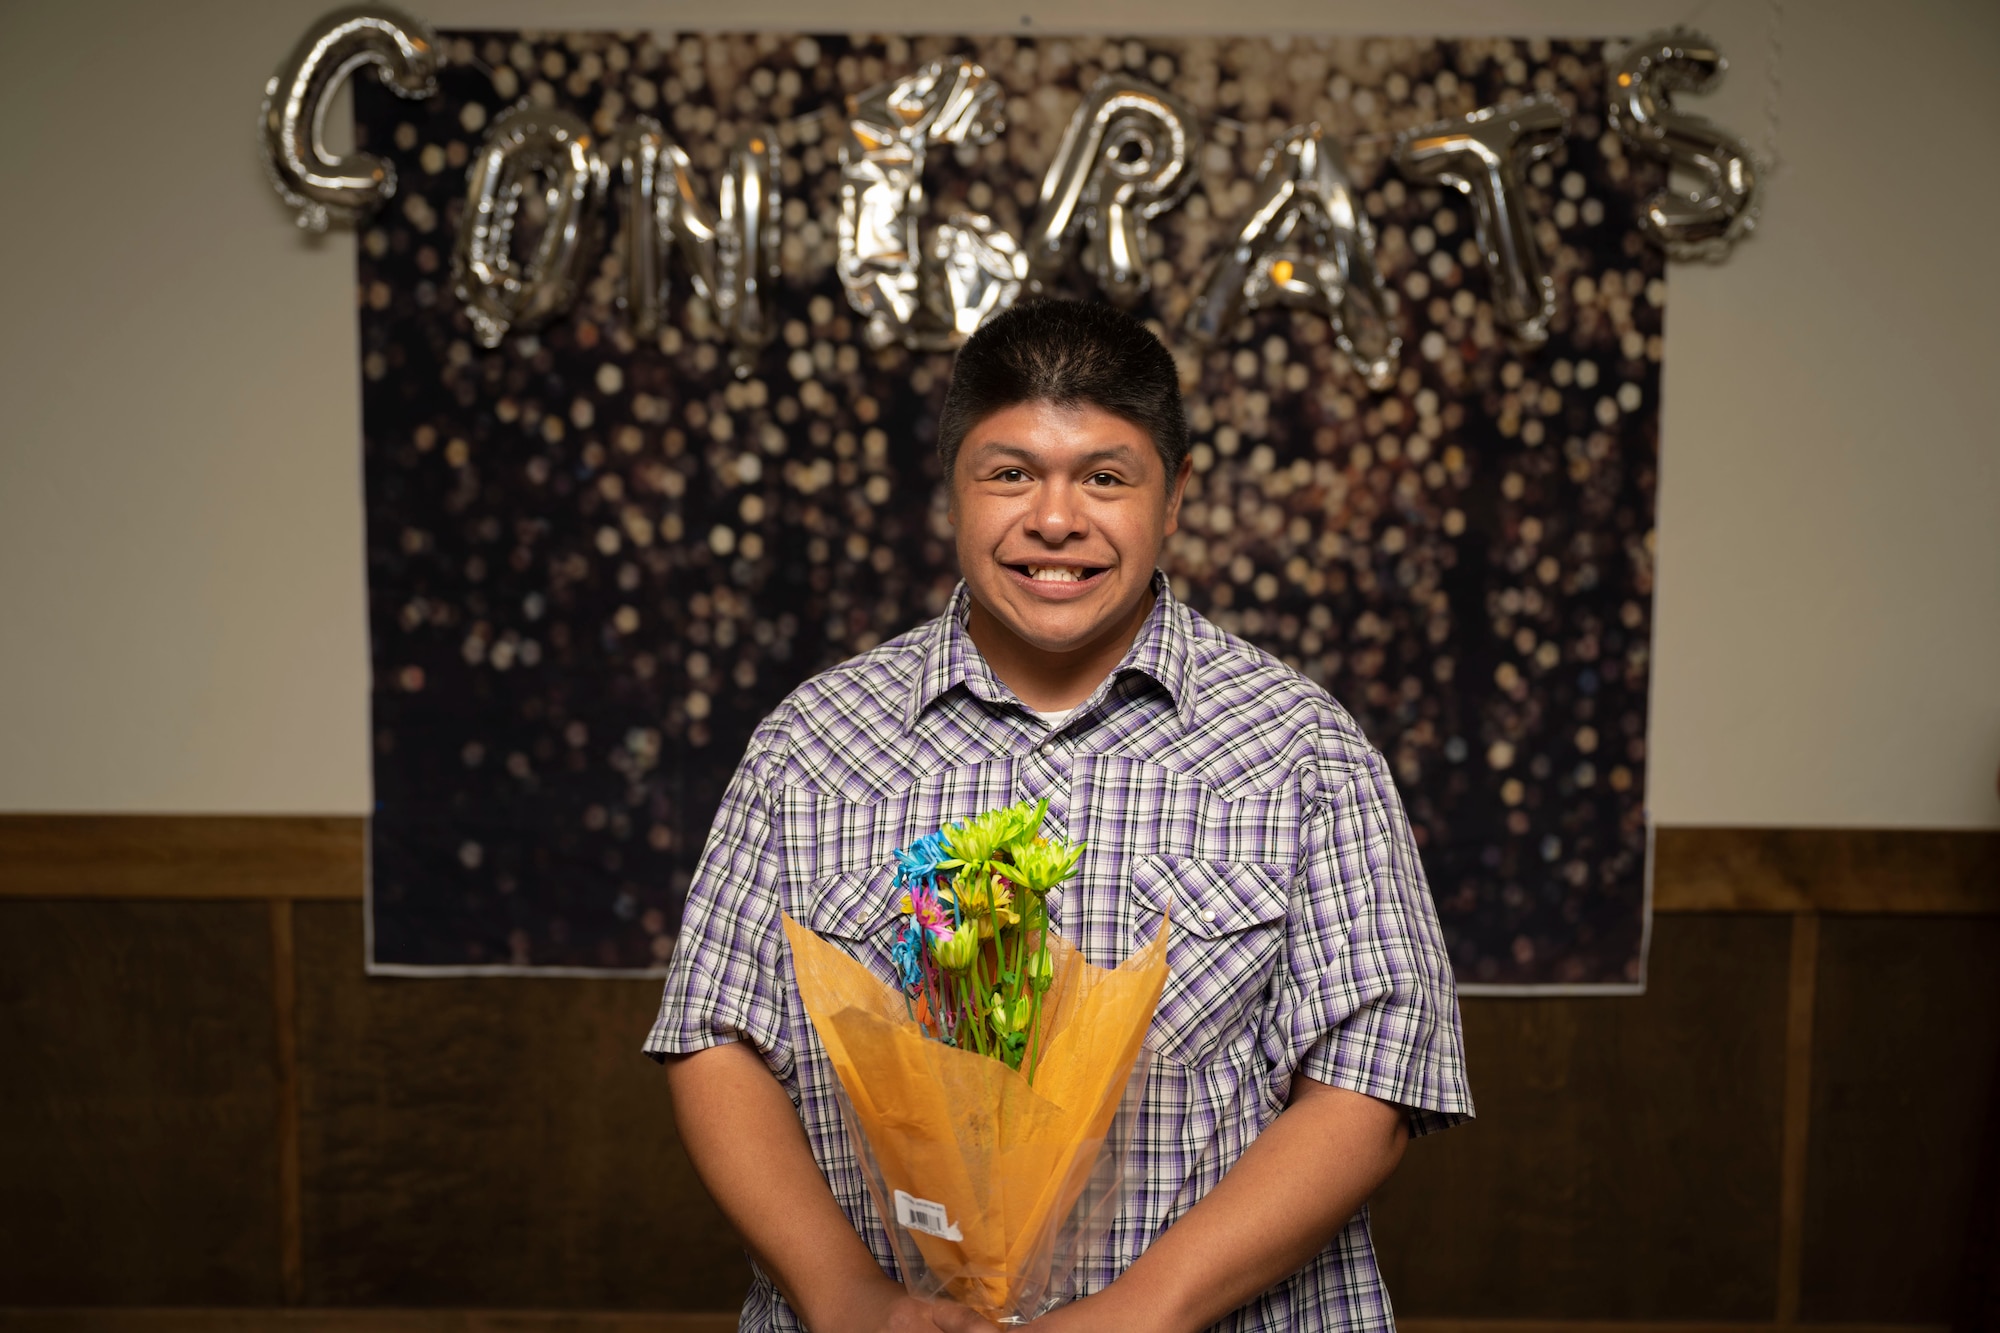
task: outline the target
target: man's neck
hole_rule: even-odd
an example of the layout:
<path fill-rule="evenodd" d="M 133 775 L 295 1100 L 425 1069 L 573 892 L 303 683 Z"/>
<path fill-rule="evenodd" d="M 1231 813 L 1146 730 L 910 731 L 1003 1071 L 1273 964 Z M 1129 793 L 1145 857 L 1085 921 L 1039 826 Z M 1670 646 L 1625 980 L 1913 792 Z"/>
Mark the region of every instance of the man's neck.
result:
<path fill-rule="evenodd" d="M 1092 640 L 1072 650 L 1050 651 L 1028 643 L 972 597 L 967 632 L 994 674 L 1029 708 L 1039 711 L 1063 711 L 1081 705 L 1124 658 L 1155 604 L 1156 596 L 1150 584 L 1132 608 Z"/>

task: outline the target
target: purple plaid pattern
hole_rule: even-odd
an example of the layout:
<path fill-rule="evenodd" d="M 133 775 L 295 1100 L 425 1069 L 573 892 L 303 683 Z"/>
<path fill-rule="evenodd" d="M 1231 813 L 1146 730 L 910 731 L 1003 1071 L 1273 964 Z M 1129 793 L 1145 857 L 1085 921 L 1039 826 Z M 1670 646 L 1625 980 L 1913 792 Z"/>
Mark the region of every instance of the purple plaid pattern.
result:
<path fill-rule="evenodd" d="M 1076 879 L 1050 899 L 1054 924 L 1092 963 L 1114 966 L 1171 916 L 1170 976 L 1151 1030 L 1152 1064 L 1127 1168 L 1137 1184 L 1079 1289 L 1103 1287 L 1208 1191 L 1285 1104 L 1296 1073 L 1406 1107 L 1415 1134 L 1443 1128 L 1472 1115 L 1452 972 L 1414 844 L 1384 761 L 1321 688 L 1180 604 L 1156 575 L 1157 605 L 1120 667 L 1057 729 L 1036 718 L 991 673 L 964 630 L 969 597 L 962 584 L 945 615 L 805 683 L 760 726 L 725 796 L 689 896 L 648 1051 L 657 1056 L 748 1040 L 790 1094 L 836 1198 L 887 1272 L 897 1271 L 836 1108 L 833 1073 L 794 993 L 779 918 L 786 911 L 887 977 L 896 910 L 889 885 L 892 850 L 948 821 L 1035 795 L 1049 798 L 1049 827 L 1089 845 Z M 1215 1327 L 1236 1330 L 1393 1329 L 1363 1209 L 1317 1258 Z M 742 1312 L 744 1330 L 796 1330 L 803 1326 L 760 1271 Z"/>

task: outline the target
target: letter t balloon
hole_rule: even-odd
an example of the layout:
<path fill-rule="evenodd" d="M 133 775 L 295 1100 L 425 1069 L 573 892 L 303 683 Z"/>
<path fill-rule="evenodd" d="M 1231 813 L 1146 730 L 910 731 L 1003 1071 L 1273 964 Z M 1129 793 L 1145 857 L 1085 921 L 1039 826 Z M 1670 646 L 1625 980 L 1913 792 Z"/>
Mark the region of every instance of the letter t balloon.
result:
<path fill-rule="evenodd" d="M 1473 208 L 1477 243 L 1490 278 L 1495 311 L 1522 344 L 1536 347 L 1546 340 L 1555 305 L 1554 287 L 1542 266 L 1522 186 L 1523 167 L 1553 151 L 1567 130 L 1567 112 L 1554 101 L 1540 99 L 1514 105 L 1485 107 L 1462 118 L 1411 131 L 1400 139 L 1393 158 L 1398 168 L 1413 181 L 1446 183 L 1466 195 Z"/>

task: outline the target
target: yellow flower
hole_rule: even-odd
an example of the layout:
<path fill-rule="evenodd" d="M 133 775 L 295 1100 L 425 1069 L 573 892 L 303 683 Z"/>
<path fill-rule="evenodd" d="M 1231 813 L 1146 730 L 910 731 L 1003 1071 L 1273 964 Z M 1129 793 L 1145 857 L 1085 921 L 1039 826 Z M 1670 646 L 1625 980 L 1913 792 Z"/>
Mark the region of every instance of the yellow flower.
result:
<path fill-rule="evenodd" d="M 976 925 L 983 937 L 992 939 L 996 927 L 1011 927 L 1019 924 L 1021 917 L 1014 905 L 1012 890 L 983 870 L 966 870 L 960 872 L 948 890 L 956 901 L 961 921 Z"/>

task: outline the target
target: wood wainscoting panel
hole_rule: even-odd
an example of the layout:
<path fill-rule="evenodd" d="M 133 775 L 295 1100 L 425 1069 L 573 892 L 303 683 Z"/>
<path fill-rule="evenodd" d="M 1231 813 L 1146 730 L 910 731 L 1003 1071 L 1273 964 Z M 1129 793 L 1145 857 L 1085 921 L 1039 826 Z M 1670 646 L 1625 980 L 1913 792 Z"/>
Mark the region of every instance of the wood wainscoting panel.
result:
<path fill-rule="evenodd" d="M 277 1104 L 268 910 L 263 903 L 0 902 L 0 1304 L 277 1304 L 279 1300 Z"/>
<path fill-rule="evenodd" d="M 0 815 L 0 898 L 271 898 L 359 900 L 363 891 L 367 821 L 356 816 Z M 2000 831 L 1697 828 L 1668 827 L 1657 830 L 1654 904 L 1659 912 L 1779 912 L 2000 914 Z"/>
<path fill-rule="evenodd" d="M 1825 918 L 1821 934 L 1800 1316 L 1803 1320 L 1863 1320 L 1942 1323 L 1952 1319 L 1965 1270 L 1982 1158 L 1987 1156 L 2000 1078 L 2000 919 Z"/>
<path fill-rule="evenodd" d="M 1654 905 L 1657 912 L 1788 912 L 1985 915 L 2000 914 L 2000 831 L 1716 828 L 1664 827 L 1655 831 Z"/>
<path fill-rule="evenodd" d="M 308 1305 L 445 1306 L 710 1311 L 738 1306 L 751 1278 L 739 1243 L 701 1186 L 676 1137 L 664 1071 L 640 1052 L 661 995 L 658 980 L 530 978 L 401 979 L 363 976 L 360 908 L 356 905 L 300 903 L 296 913 L 305 1300 Z"/>
<path fill-rule="evenodd" d="M 463 1309 L 422 1310 L 298 1308 L 294 1309 L 100 1309 L 0 1310 L 0 1333 L 737 1333 L 737 1312 L 695 1313 Z M 1698 1333 L 1732 1333 L 1728 1330 L 1703 1330 Z"/>
<path fill-rule="evenodd" d="M 1374 1205 L 1377 1251 L 1399 1316 L 1426 1318 L 1769 1320 L 1775 1307 L 1790 921 L 1774 916 L 1676 916 L 1657 922 L 1647 995 L 1612 998 L 1467 999 L 1463 1009 L 1477 1120 L 1415 1142 Z"/>
<path fill-rule="evenodd" d="M 0 897 L 148 899 L 361 899 L 364 882 L 366 821 L 360 817 L 302 816 L 34 815 L 0 815 Z"/>

